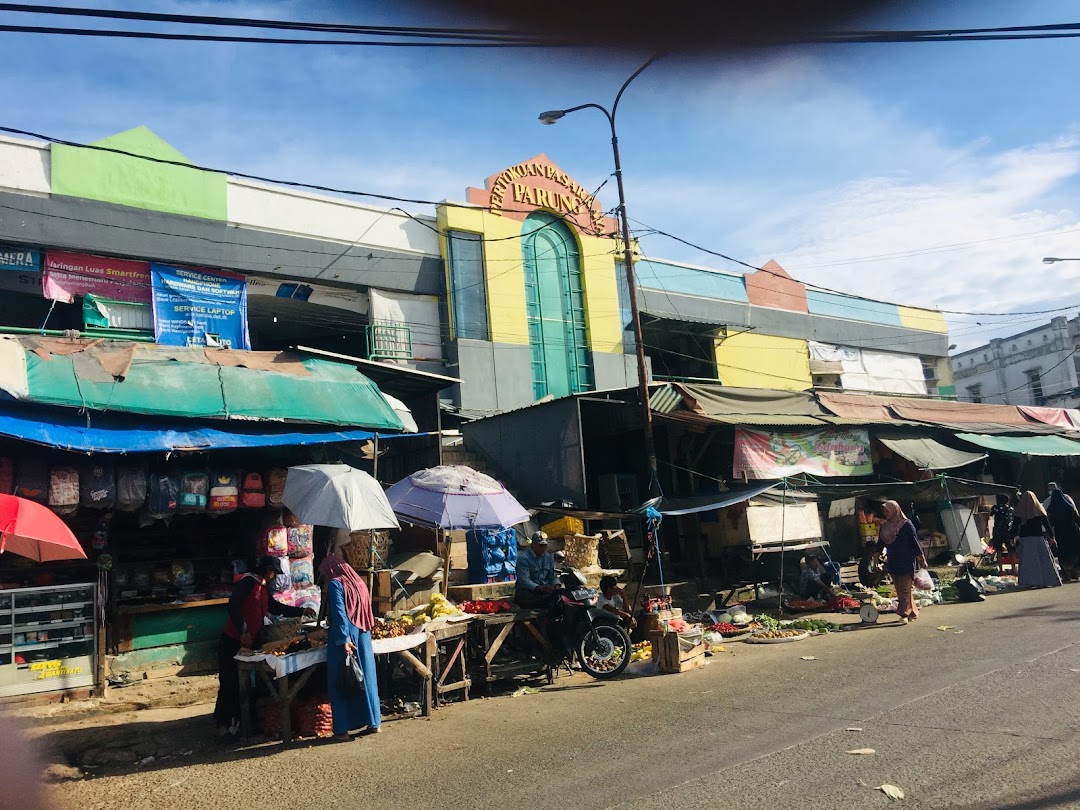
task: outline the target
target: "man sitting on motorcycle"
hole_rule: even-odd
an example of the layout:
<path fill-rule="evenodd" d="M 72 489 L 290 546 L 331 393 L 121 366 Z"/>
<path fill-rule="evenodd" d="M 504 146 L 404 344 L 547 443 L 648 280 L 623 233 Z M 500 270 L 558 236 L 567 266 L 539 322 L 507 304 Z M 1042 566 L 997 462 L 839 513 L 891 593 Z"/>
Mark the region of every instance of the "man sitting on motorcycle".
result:
<path fill-rule="evenodd" d="M 532 535 L 529 549 L 518 555 L 515 573 L 516 582 L 515 589 L 515 601 L 519 606 L 529 609 L 548 607 L 552 602 L 552 595 L 558 588 L 558 578 L 555 571 L 553 557 L 547 552 L 548 540 L 546 533 L 539 531 Z"/>
<path fill-rule="evenodd" d="M 632 629 L 637 625 L 630 609 L 630 603 L 623 589 L 619 588 L 615 577 L 609 576 L 604 576 L 599 583 L 601 593 L 597 607 L 605 612 L 613 614 L 618 617 L 619 621 L 624 627 Z"/>

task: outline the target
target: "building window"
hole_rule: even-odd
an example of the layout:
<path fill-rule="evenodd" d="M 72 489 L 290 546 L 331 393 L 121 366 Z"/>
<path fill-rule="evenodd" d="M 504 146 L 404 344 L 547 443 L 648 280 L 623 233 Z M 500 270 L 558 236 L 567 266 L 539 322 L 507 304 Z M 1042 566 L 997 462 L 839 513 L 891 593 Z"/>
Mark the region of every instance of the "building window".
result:
<path fill-rule="evenodd" d="M 989 359 L 988 354 L 984 353 L 983 358 L 984 362 L 988 361 Z"/>
<path fill-rule="evenodd" d="M 977 403 L 982 403 L 982 388 L 981 384 L 975 384 L 973 385 L 967 386 L 968 397 L 970 402 Z"/>
<path fill-rule="evenodd" d="M 1041 375 L 1039 370 L 1029 370 L 1025 372 L 1027 377 L 1029 390 L 1033 404 L 1039 406 L 1044 405 L 1046 401 L 1041 380 Z"/>
<path fill-rule="evenodd" d="M 482 237 L 477 234 L 459 231 L 448 231 L 447 237 L 450 292 L 454 337 L 467 339 L 490 340 Z"/>
<path fill-rule="evenodd" d="M 1043 334 L 1042 338 L 1044 343 L 1049 342 L 1049 337 L 1047 334 Z"/>

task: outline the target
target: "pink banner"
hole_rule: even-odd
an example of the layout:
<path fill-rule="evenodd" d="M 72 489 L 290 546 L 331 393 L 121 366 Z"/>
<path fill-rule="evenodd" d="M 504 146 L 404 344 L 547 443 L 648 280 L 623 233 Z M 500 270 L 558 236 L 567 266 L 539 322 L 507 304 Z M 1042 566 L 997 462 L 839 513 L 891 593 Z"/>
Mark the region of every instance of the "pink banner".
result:
<path fill-rule="evenodd" d="M 45 255 L 43 289 L 45 298 L 72 304 L 74 297 L 91 294 L 115 300 L 137 303 L 151 303 L 151 281 L 149 263 L 145 262 L 49 250 Z"/>
<path fill-rule="evenodd" d="M 830 428 L 782 433 L 736 428 L 733 472 L 736 478 L 744 474 L 750 479 L 777 479 L 801 473 L 808 473 L 815 476 L 860 476 L 873 474 L 868 431 L 860 428 Z"/>

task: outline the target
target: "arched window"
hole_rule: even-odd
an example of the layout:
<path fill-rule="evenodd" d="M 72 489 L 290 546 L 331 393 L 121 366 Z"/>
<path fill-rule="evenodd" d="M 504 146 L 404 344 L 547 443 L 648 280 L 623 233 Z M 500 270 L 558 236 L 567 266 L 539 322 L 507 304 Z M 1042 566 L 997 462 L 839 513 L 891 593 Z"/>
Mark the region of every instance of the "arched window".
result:
<path fill-rule="evenodd" d="M 593 373 L 587 333 L 582 270 L 577 242 L 569 228 L 555 216 L 536 212 L 526 219 L 522 228 L 522 244 L 529 340 L 531 349 L 534 396 L 538 399 L 547 395 L 558 397 L 593 389 Z"/>

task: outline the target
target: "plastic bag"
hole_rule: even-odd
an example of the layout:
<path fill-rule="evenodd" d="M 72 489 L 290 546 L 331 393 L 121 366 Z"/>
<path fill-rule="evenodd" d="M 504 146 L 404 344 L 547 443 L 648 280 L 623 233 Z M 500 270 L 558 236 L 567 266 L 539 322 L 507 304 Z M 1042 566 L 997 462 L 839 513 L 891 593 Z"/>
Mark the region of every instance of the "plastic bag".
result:
<path fill-rule="evenodd" d="M 915 588 L 925 591 L 934 591 L 934 583 L 928 571 L 924 568 L 919 568 L 914 575 L 914 584 Z"/>
<path fill-rule="evenodd" d="M 340 692 L 349 695 L 358 695 L 363 693 L 365 688 L 363 671 L 354 653 L 348 653 L 343 666 L 338 676 L 337 685 Z"/>
<path fill-rule="evenodd" d="M 303 589 L 311 587 L 314 582 L 314 575 L 313 558 L 309 558 L 291 559 L 290 564 L 292 587 L 298 589 Z"/>

